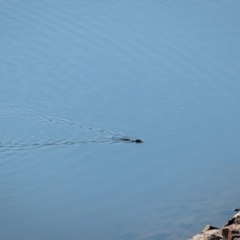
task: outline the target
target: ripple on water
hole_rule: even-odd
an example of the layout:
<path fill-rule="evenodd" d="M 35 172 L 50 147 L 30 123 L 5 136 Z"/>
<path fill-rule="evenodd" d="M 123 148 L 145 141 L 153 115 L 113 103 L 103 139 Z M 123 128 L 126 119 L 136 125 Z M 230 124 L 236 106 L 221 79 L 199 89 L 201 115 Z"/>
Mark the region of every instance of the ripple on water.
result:
<path fill-rule="evenodd" d="M 40 115 L 32 111 L 25 111 L 21 109 L 4 107 L 0 106 L 1 121 L 3 128 L 0 142 L 0 146 L 2 150 L 5 148 L 16 148 L 16 149 L 41 147 L 52 146 L 74 145 L 81 144 L 108 143 L 139 143 L 143 142 L 139 139 L 132 138 L 125 135 L 108 130 L 72 122 L 68 120 L 56 117 Z"/>

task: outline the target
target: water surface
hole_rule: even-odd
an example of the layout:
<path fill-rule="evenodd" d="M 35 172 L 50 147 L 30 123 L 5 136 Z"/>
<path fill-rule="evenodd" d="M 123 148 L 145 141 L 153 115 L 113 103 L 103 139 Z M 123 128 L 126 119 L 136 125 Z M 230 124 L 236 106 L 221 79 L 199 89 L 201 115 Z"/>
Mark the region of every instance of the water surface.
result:
<path fill-rule="evenodd" d="M 100 1 L 54 1 L 22 2 L 0 1 L 1 42 L 0 72 L 1 76 L 0 113 L 1 134 L 0 141 L 0 239 L 43 239 L 132 240 L 136 239 L 157 240 L 187 239 L 199 231 L 207 224 L 222 226 L 233 213 L 229 209 L 239 207 L 240 107 L 239 61 L 240 57 L 240 34 L 238 30 L 240 4 L 236 1 L 214 2 Z M 139 144 L 115 140 L 122 137 L 141 138 L 145 143 Z"/>

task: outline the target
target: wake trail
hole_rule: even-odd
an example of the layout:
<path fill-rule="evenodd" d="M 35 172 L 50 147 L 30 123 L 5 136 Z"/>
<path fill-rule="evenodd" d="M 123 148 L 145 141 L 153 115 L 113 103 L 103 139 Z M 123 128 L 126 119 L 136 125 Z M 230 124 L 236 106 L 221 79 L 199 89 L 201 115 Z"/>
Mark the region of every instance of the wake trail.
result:
<path fill-rule="evenodd" d="M 5 140 L 0 139 L 0 147 L 11 148 L 31 148 L 35 147 L 58 146 L 71 145 L 84 144 L 107 143 L 120 143 L 118 142 L 133 143 L 131 142 L 139 143 L 143 141 L 137 139 L 131 138 L 120 133 L 118 133 L 108 130 L 86 125 L 73 122 L 62 118 L 56 117 L 51 117 L 38 114 L 32 111 L 25 112 L 24 110 L 17 108 L 2 106 L 0 104 L 0 113 L 12 117 L 17 116 L 22 117 L 24 122 L 24 118 L 37 120 L 37 121 L 45 123 L 50 123 L 54 126 L 58 125 L 60 126 L 64 126 L 70 129 L 75 129 L 74 133 L 76 134 L 76 129 L 78 133 L 88 132 L 94 135 L 85 139 L 78 139 L 80 138 L 68 139 L 38 140 L 32 140 L 20 139 L 20 141 L 15 139 L 11 140 Z"/>

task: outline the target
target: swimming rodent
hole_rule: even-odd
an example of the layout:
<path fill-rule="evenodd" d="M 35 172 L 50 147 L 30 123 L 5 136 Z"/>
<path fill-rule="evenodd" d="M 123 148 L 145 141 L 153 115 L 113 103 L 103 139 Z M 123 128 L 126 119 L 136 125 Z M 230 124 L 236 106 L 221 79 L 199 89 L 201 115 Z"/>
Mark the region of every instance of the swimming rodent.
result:
<path fill-rule="evenodd" d="M 127 138 L 123 137 L 125 138 L 120 138 L 120 140 L 125 141 L 139 143 L 143 143 L 143 141 L 139 139 L 133 139 Z"/>

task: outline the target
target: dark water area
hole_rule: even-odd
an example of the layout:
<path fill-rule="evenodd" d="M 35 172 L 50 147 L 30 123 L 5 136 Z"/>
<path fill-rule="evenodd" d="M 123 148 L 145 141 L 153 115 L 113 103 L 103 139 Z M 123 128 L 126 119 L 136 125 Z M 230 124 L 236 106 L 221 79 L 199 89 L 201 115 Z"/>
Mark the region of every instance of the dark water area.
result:
<path fill-rule="evenodd" d="M 1 42 L 0 72 L 1 76 L 0 113 L 0 239 L 51 240 L 80 239 L 93 240 L 97 239 L 110 240 L 158 240 L 187 239 L 198 232 L 207 224 L 222 226 L 232 214 L 231 208 L 239 208 L 240 130 L 240 67 L 240 34 L 238 30 L 240 4 L 236 1 L 208 2 L 158 1 L 34 1 L 11 1 L 0 2 Z"/>

